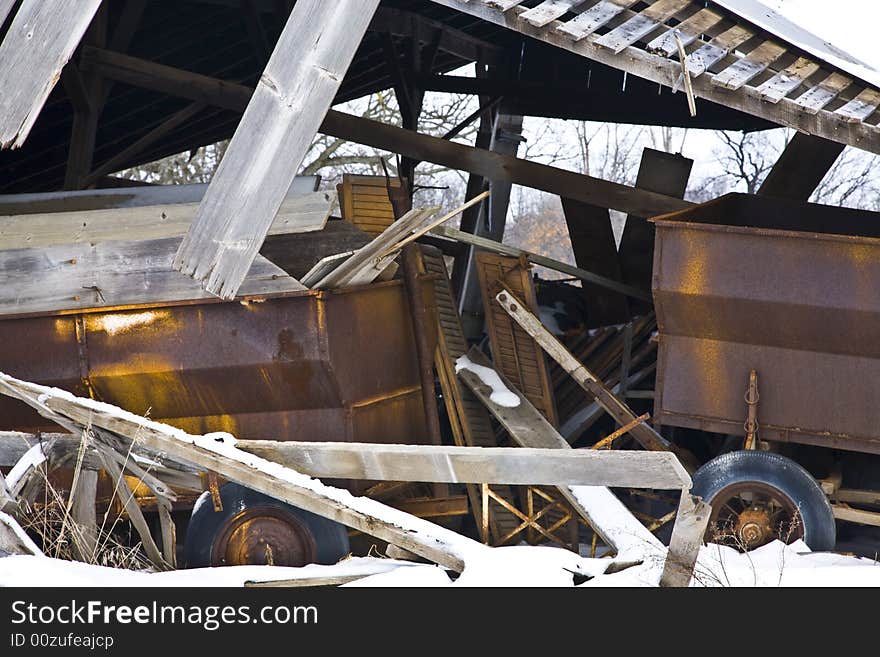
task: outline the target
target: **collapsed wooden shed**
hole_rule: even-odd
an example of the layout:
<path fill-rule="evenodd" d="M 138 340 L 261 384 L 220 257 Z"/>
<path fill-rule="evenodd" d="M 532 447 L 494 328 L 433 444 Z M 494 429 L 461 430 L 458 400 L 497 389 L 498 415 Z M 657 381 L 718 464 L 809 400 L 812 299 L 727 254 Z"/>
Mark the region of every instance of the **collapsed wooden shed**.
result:
<path fill-rule="evenodd" d="M 798 131 L 759 193 L 805 200 L 847 144 L 880 154 L 880 79 L 875 72 L 746 0 L 720 2 L 600 0 L 399 0 L 278 2 L 211 0 L 63 3 L 63 12 L 26 0 L 6 5 L 0 67 L 0 113 L 0 170 L 0 252 L 8 282 L 1 327 L 12 334 L 62 335 L 67 362 L 50 376 L 27 376 L 27 357 L 7 372 L 144 412 L 158 389 L 174 396 L 166 375 L 182 368 L 176 361 L 125 370 L 125 357 L 144 351 L 143 333 L 134 332 L 131 348 L 114 338 L 106 346 L 123 350 L 98 365 L 108 317 L 125 318 L 124 328 L 152 325 L 131 318 L 159 304 L 175 327 L 192 325 L 192 341 L 181 343 L 181 359 L 212 360 L 209 338 L 233 340 L 203 327 L 204 315 L 230 313 L 261 318 L 280 305 L 309 304 L 317 336 L 362 316 L 398 329 L 395 347 L 404 356 L 380 383 L 370 376 L 383 365 L 349 358 L 382 342 L 366 332 L 356 341 L 342 331 L 339 348 L 318 341 L 323 353 L 308 359 L 296 335 L 283 344 L 276 322 L 252 321 L 254 340 L 265 348 L 249 362 L 259 374 L 233 381 L 257 391 L 255 405 L 219 391 L 216 367 L 174 382 L 201 410 L 188 416 L 171 397 L 156 401 L 157 416 L 197 434 L 234 428 L 240 437 L 302 439 L 359 440 L 441 444 L 433 372 L 439 377 L 453 440 L 462 448 L 496 446 L 496 427 L 525 447 L 559 448 L 582 436 L 606 410 L 620 426 L 601 446 L 626 433 L 649 451 L 673 449 L 626 401 L 650 399 L 651 390 L 633 389 L 653 373 L 651 295 L 653 228 L 646 218 L 689 208 L 683 198 L 692 163 L 685 158 L 646 149 L 634 188 L 517 158 L 522 115 L 753 131 L 783 124 Z M 405 191 L 420 160 L 469 172 L 466 203 L 449 216 L 407 205 L 405 195 L 387 189 L 393 221 L 376 208 L 370 236 L 328 219 L 335 199 L 295 176 L 316 131 L 398 153 Z M 578 266 L 563 270 L 579 278 L 601 313 L 599 333 L 578 344 L 558 345 L 516 312 L 537 311 L 527 264 L 561 265 L 500 246 L 512 183 L 561 196 Z M 578 516 L 613 550 L 614 533 L 559 481 L 561 498 L 541 486 L 527 486 L 519 504 L 508 477 L 495 481 L 454 480 L 467 485 L 467 497 L 444 495 L 442 478 L 430 479 L 434 518 L 453 506 L 473 513 L 484 543 L 506 543 L 524 534 L 578 547 Z M 158 205 L 166 190 L 120 189 L 113 172 L 230 137 L 232 142 L 212 182 L 187 200 Z M 418 119 L 425 91 L 467 93 L 480 97 L 479 130 L 474 148 L 417 133 Z M 296 366 L 321 361 L 333 402 L 322 406 L 309 395 L 293 427 L 276 387 Z M 494 369 L 520 399 L 515 413 L 493 404 L 487 386 L 460 364 L 486 322 L 495 363 L 470 352 L 470 364 Z M 396 91 L 403 120 L 397 128 L 330 109 L 333 104 L 391 87 Z M 685 572 L 666 581 L 681 583 L 707 520 L 705 509 L 682 495 L 678 545 Z M 609 208 L 628 214 L 619 251 L 612 235 Z M 394 431 L 363 409 L 384 406 Z M 477 64 L 474 79 L 447 74 L 467 63 Z M 443 247 L 453 269 L 435 249 L 408 247 L 415 240 Z M 461 212 L 461 235 L 439 226 Z M 55 277 L 50 290 L 33 279 L 49 272 Z M 17 418 L 15 429 L 44 430 Z M 330 468 L 322 476 L 355 477 Z M 606 489 L 598 509 L 614 503 Z M 387 496 L 389 486 L 375 485 L 372 493 Z M 320 411 L 339 409 L 338 422 Z M 259 335 L 268 324 L 277 335 Z"/>

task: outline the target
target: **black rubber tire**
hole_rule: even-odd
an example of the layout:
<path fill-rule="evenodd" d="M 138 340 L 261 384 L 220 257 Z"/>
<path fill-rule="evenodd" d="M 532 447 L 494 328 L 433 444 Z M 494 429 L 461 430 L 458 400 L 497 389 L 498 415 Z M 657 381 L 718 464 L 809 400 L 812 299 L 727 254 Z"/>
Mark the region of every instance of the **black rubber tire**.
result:
<path fill-rule="evenodd" d="M 277 507 L 294 515 L 310 532 L 315 542 L 316 556 L 314 563 L 329 565 L 335 564 L 350 552 L 348 533 L 344 525 L 290 505 L 235 483 L 228 483 L 219 489 L 223 511 L 216 512 L 209 498 L 195 508 L 188 525 L 184 547 L 184 568 L 212 567 L 212 551 L 214 543 L 226 521 L 244 509 L 259 506 Z"/>
<path fill-rule="evenodd" d="M 725 488 L 735 483 L 758 482 L 774 487 L 798 506 L 804 526 L 804 542 L 814 551 L 832 550 L 836 542 L 836 528 L 831 506 L 825 494 L 812 476 L 801 466 L 790 459 L 775 453 L 751 450 L 740 450 L 723 454 L 708 462 L 698 469 L 692 478 L 692 494 L 700 496 L 705 502 L 712 504 L 712 500 Z"/>

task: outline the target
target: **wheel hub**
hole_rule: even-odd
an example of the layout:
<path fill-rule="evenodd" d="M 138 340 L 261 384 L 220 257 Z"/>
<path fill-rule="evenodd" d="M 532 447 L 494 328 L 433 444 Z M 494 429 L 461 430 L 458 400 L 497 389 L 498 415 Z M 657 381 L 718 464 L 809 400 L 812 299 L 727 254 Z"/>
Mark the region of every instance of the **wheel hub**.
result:
<path fill-rule="evenodd" d="M 751 549 L 769 542 L 774 533 L 771 525 L 770 514 L 766 508 L 754 506 L 742 512 L 738 517 L 736 521 L 735 532 L 741 542 L 747 549 Z"/>
<path fill-rule="evenodd" d="M 316 551 L 314 539 L 310 531 L 294 516 L 283 509 L 268 506 L 247 508 L 229 519 L 218 535 L 212 549 L 212 565 L 262 565 L 301 566 L 314 562 Z"/>

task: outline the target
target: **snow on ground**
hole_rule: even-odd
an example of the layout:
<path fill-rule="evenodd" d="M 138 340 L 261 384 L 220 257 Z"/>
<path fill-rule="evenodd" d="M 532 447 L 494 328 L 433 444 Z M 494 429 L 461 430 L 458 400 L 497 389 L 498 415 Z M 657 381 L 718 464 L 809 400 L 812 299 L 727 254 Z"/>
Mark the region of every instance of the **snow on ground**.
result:
<path fill-rule="evenodd" d="M 574 587 L 572 572 L 577 570 L 579 556 L 561 548 L 537 546 L 511 546 L 491 549 L 469 562 L 463 573 L 455 580 L 440 566 L 371 557 L 350 558 L 331 566 L 312 565 L 301 568 L 262 566 L 242 566 L 185 570 L 161 573 L 133 572 L 37 556 L 11 556 L 0 558 L 0 586 L 57 587 L 79 586 L 134 587 L 242 586 L 244 582 L 351 575 L 365 575 L 362 579 L 343 585 L 358 587 Z M 691 587 L 794 587 L 811 586 L 880 587 L 880 561 L 831 553 L 812 553 L 802 541 L 787 546 L 777 541 L 744 555 L 730 548 L 715 545 L 703 546 Z M 581 587 L 652 587 L 658 584 L 662 560 L 649 559 L 646 563 L 610 575 L 599 575 L 577 585 Z"/>

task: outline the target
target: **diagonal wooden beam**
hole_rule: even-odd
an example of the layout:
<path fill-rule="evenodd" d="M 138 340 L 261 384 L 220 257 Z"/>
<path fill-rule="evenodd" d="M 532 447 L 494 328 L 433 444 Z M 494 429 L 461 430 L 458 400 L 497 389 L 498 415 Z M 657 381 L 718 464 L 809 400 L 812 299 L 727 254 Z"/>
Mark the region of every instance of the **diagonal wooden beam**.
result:
<path fill-rule="evenodd" d="M 257 255 L 277 211 L 338 90 L 380 0 L 339 0 L 329 3 L 318 0 L 299 0 L 293 10 L 223 159 L 208 188 L 190 230 L 181 244 L 173 263 L 175 269 L 200 281 L 206 290 L 225 299 L 233 298 Z"/>
<path fill-rule="evenodd" d="M 611 208 L 641 216 L 652 216 L 691 207 L 691 203 L 678 198 L 632 187 L 510 156 L 494 153 L 340 112 L 330 109 L 321 125 L 321 132 L 340 138 L 456 169 L 479 174 L 487 179 L 508 181 L 606 208 Z M 104 76 L 132 85 L 237 111 L 243 111 L 254 91 L 249 87 L 100 49 L 85 48 L 82 67 L 97 70 Z"/>
<path fill-rule="evenodd" d="M 807 201 L 841 154 L 844 148 L 842 144 L 802 133 L 796 133 L 784 150 L 756 194 L 764 196 L 773 196 L 795 200 Z"/>

